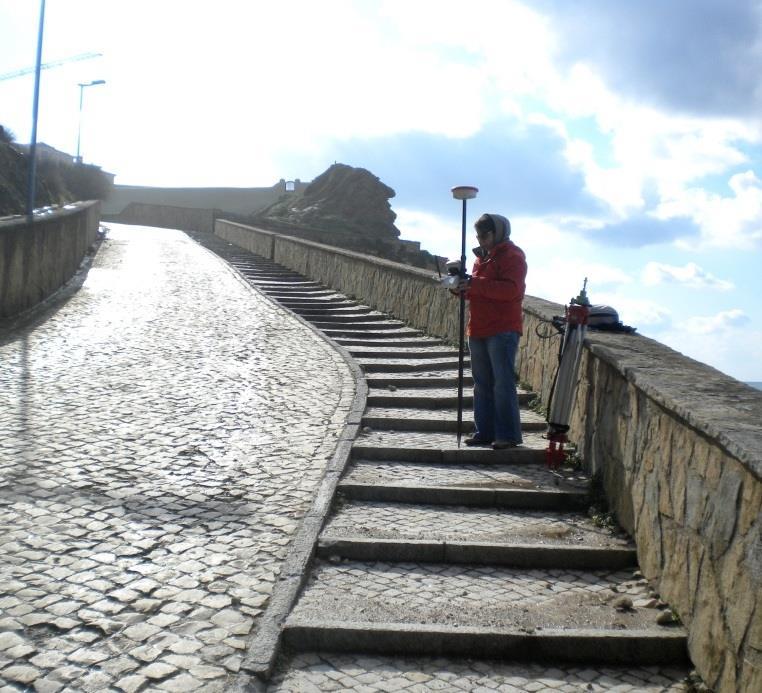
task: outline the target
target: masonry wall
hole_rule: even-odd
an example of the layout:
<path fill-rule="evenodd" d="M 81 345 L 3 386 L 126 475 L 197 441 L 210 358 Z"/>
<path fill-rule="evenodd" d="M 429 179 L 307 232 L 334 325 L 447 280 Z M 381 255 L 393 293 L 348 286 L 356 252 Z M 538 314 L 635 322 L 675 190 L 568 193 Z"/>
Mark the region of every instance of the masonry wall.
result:
<path fill-rule="evenodd" d="M 609 502 L 620 524 L 636 539 L 641 569 L 664 598 L 675 608 L 688 630 L 691 658 L 707 683 L 717 692 L 762 692 L 762 393 L 643 336 L 587 332 L 571 434 L 591 470 L 601 476 Z M 216 221 L 217 235 L 335 288 L 427 332 L 458 343 L 457 303 L 428 272 L 351 252 L 281 236 L 230 222 Z M 556 369 L 559 339 L 549 321 L 564 307 L 528 296 L 524 305 L 525 326 L 517 364 L 520 379 L 538 391 L 546 402 Z"/>
<path fill-rule="evenodd" d="M 176 207 L 194 209 L 221 209 L 230 214 L 246 215 L 261 209 L 275 202 L 286 192 L 286 181 L 282 180 L 272 186 L 251 188 L 206 188 L 202 187 L 190 188 L 171 188 L 123 185 L 116 185 L 103 203 L 103 214 L 120 214 L 130 203 Z M 297 180 L 294 182 L 294 191 L 302 191 L 310 183 Z"/>
<path fill-rule="evenodd" d="M 131 202 L 118 214 L 104 215 L 104 219 L 120 223 L 141 225 L 206 232 L 213 233 L 217 210 L 213 209 L 194 208 L 155 204 Z"/>
<path fill-rule="evenodd" d="M 11 317 L 39 303 L 59 288 L 74 275 L 87 251 L 96 239 L 99 222 L 99 203 L 95 201 L 76 203 L 43 215 L 38 215 L 31 224 L 23 217 L 14 217 L 0 220 L 0 318 Z"/>

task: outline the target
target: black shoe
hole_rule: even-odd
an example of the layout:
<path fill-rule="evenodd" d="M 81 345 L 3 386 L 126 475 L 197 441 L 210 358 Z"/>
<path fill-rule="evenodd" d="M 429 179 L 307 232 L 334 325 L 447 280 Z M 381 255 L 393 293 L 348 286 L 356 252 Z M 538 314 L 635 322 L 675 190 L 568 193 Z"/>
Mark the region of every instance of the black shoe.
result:
<path fill-rule="evenodd" d="M 491 443 L 491 445 L 494 450 L 501 450 L 513 448 L 517 447 L 522 444 L 513 441 L 501 440 L 497 440 Z"/>
<path fill-rule="evenodd" d="M 472 436 L 465 439 L 465 444 L 468 446 L 483 446 L 488 447 L 494 443 L 491 440 L 483 439 L 477 436 Z"/>

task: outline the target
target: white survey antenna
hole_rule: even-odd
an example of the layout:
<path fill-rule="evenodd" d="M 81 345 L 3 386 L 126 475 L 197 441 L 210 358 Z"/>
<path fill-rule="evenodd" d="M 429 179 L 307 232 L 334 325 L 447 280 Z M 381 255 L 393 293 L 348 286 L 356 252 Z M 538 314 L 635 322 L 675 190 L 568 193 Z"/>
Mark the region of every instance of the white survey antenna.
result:
<path fill-rule="evenodd" d="M 461 200 L 465 200 L 472 199 L 476 197 L 478 192 L 478 188 L 473 186 L 461 185 L 463 186 L 456 186 L 451 189 L 452 194 L 454 199 Z"/>

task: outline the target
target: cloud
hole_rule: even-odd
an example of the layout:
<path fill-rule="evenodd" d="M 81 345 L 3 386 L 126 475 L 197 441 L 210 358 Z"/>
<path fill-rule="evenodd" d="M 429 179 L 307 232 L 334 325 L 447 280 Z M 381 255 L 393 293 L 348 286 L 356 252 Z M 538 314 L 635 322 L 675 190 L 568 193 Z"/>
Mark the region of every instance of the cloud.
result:
<path fill-rule="evenodd" d="M 650 330 L 656 331 L 668 328 L 672 323 L 672 312 L 663 303 L 645 299 L 628 297 L 616 292 L 603 292 L 598 294 L 592 294 L 594 304 L 610 305 L 616 309 L 622 322 L 637 328 L 640 333 Z"/>
<path fill-rule="evenodd" d="M 681 284 L 693 288 L 709 288 L 723 290 L 728 290 L 734 287 L 732 282 L 715 277 L 694 263 L 690 262 L 681 267 L 655 262 L 649 262 L 643 270 L 643 282 L 650 287 L 664 283 L 672 283 Z"/>
<path fill-rule="evenodd" d="M 701 228 L 701 241 L 704 246 L 746 249 L 753 249 L 762 245 L 762 182 L 751 169 L 730 177 L 728 184 L 731 195 L 722 195 L 699 188 L 691 188 L 663 208 L 683 213 L 690 212 Z"/>
<path fill-rule="evenodd" d="M 581 257 L 575 257 L 564 254 L 556 254 L 551 257 L 535 252 L 530 245 L 522 246 L 527 253 L 528 261 L 527 290 L 529 294 L 560 303 L 565 304 L 573 297 L 578 295 L 585 279 L 588 280 L 587 290 L 592 302 L 597 304 L 606 303 L 617 289 L 632 282 L 632 278 L 629 274 L 617 267 L 606 263 L 588 261 Z"/>
<path fill-rule="evenodd" d="M 599 204 L 585 190 L 582 176 L 571 169 L 564 155 L 564 142 L 553 130 L 543 125 L 523 125 L 509 119 L 491 122 L 471 137 L 457 138 L 422 132 L 400 133 L 380 138 L 336 140 L 325 152 L 329 159 L 368 168 L 397 191 L 405 191 L 399 199 L 400 206 L 411 207 L 414 200 L 416 208 L 444 215 L 453 214 L 453 203 L 449 191 L 454 184 L 472 184 L 480 188 L 479 196 L 472 206 L 499 211 L 508 215 L 594 214 L 600 210 Z"/>
<path fill-rule="evenodd" d="M 735 0 L 729 3 L 710 0 L 640 0 L 636 2 L 603 2 L 591 0 L 569 3 L 562 0 L 549 0 L 539 5 L 550 11 L 557 20 L 559 29 L 559 55 L 568 63 L 584 62 L 595 66 L 613 89 L 636 100 L 649 101 L 659 107 L 693 113 L 742 116 L 756 115 L 762 106 L 762 92 L 758 78 L 762 65 L 762 43 L 760 5 L 756 0 Z"/>
<path fill-rule="evenodd" d="M 719 318 L 700 318 L 706 321 L 697 325 L 692 319 L 655 335 L 657 339 L 686 355 L 701 362 L 713 365 L 721 371 L 744 382 L 756 381 L 762 383 L 762 331 L 753 329 L 748 322 L 738 318 Z"/>
<path fill-rule="evenodd" d="M 679 239 L 695 237 L 699 235 L 700 229 L 692 220 L 682 217 L 670 219 L 661 219 L 648 215 L 638 215 L 620 222 L 605 224 L 600 228 L 591 233 L 590 237 L 597 242 L 608 245 L 631 247 L 640 247 L 648 245 L 667 243 Z"/>
<path fill-rule="evenodd" d="M 724 332 L 730 329 L 743 327 L 751 323 L 749 318 L 741 309 L 733 309 L 720 312 L 712 316 L 700 317 L 694 317 L 679 323 L 677 327 L 689 333 L 706 335 L 711 334 L 717 334 L 718 338 L 722 337 Z"/>

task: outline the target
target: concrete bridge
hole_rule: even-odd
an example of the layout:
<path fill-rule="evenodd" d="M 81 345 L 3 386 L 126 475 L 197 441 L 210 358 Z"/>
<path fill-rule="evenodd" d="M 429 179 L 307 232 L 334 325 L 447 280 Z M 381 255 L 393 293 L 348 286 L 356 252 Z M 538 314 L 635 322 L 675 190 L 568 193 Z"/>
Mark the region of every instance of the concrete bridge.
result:
<path fill-rule="evenodd" d="M 553 475 L 542 466 L 541 416 L 524 411 L 527 444 L 518 451 L 457 450 L 454 445 L 452 403 L 457 312 L 426 271 L 217 220 L 214 234 L 114 225 L 78 274 L 41 306 L 16 314 L 41 299 L 41 278 L 68 243 L 86 248 L 69 229 L 75 215 L 89 243 L 96 242 L 97 212 L 87 205 L 30 228 L 0 227 L 3 290 L 5 318 L 0 344 L 0 468 L 3 498 L 0 579 L 0 678 L 10 690 L 611 690 L 689 690 L 684 678 L 693 665 L 715 691 L 762 690 L 762 621 L 758 607 L 762 577 L 760 421 L 762 394 L 641 336 L 594 334 L 587 342 L 573 430 L 584 465 Z M 528 297 L 519 371 L 527 390 L 546 400 L 558 344 L 541 336 L 558 306 Z M 593 522 L 586 512 L 590 478 L 600 479 L 619 527 Z"/>

